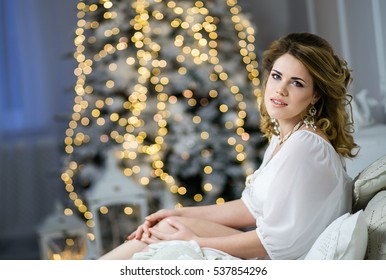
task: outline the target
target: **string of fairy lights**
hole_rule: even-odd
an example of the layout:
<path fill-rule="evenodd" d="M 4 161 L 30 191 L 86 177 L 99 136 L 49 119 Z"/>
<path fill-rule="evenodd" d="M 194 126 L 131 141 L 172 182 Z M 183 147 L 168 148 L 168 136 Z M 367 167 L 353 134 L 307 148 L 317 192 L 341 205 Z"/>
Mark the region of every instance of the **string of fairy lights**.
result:
<path fill-rule="evenodd" d="M 151 39 L 150 32 L 157 32 L 156 27 L 151 27 L 150 20 L 163 21 L 165 12 L 172 12 L 177 16 L 170 24 L 171 28 L 189 30 L 185 36 L 180 34 L 175 37 L 173 44 L 182 51 L 175 58 L 179 66 L 178 73 L 182 76 L 187 74 L 188 70 L 184 63 L 189 60 L 198 65 L 205 63 L 213 66 L 213 73 L 208 77 L 211 82 L 222 81 L 237 102 L 238 112 L 236 120 L 224 122 L 225 128 L 235 130 L 235 136 L 229 137 L 228 143 L 236 152 L 236 160 L 242 162 L 247 159 L 243 143 L 249 141 L 249 135 L 244 128 L 247 112 L 243 94 L 222 65 L 218 53 L 218 38 L 216 18 L 210 15 L 204 1 L 196 0 L 190 8 L 181 7 L 178 1 L 148 0 L 133 1 L 132 6 L 137 15 L 129 22 L 135 31 L 130 39 L 122 35 L 116 45 L 107 42 L 103 48 L 91 58 L 87 58 L 85 43 L 93 44 L 98 39 L 94 36 L 86 37 L 86 30 L 97 30 L 100 25 L 99 21 L 86 21 L 86 14 L 103 10 L 103 20 L 117 19 L 118 11 L 114 9 L 114 1 L 106 0 L 99 0 L 99 3 L 87 4 L 81 1 L 77 4 L 78 20 L 74 43 L 76 47 L 74 57 L 78 64 L 74 72 L 77 77 L 73 110 L 64 141 L 66 154 L 70 156 L 81 146 L 90 142 L 90 136 L 83 132 L 77 130 L 94 122 L 101 127 L 107 123 L 100 111 L 114 103 L 113 97 L 100 98 L 91 105 L 86 98 L 94 93 L 94 88 L 87 84 L 87 76 L 93 72 L 93 65 L 112 54 L 134 47 L 136 56 L 126 57 L 126 64 L 130 66 L 138 65 L 137 72 L 137 81 L 127 99 L 122 105 L 125 110 L 130 111 L 130 116 L 120 116 L 116 111 L 109 115 L 110 121 L 118 123 L 125 130 L 124 135 L 116 130 L 100 136 L 99 141 L 103 143 L 113 140 L 122 147 L 119 156 L 121 160 L 135 160 L 139 154 L 144 154 L 151 158 L 151 174 L 145 175 L 139 164 L 124 168 L 123 173 L 127 176 L 137 176 L 139 185 L 147 186 L 153 177 L 160 178 L 173 194 L 186 194 L 186 188 L 178 185 L 173 177 L 164 170 L 165 165 L 162 158 L 162 151 L 167 148 L 165 138 L 168 133 L 168 120 L 171 116 L 168 106 L 178 103 L 178 97 L 164 92 L 170 81 L 168 76 L 164 74 L 169 63 L 159 57 L 163 47 Z M 255 96 L 259 95 L 259 82 L 254 43 L 254 30 L 250 22 L 240 15 L 241 11 L 236 0 L 228 0 L 227 3 L 239 41 L 240 54 L 253 87 Z M 74 185 L 73 178 L 80 168 L 80 164 L 71 159 L 61 176 L 70 199 L 86 220 L 89 227 L 94 227 L 93 214 L 78 194 Z M 147 106 L 150 83 L 157 94 L 157 111 L 152 118 L 157 125 L 157 133 L 152 144 L 145 144 L 148 136 L 141 128 L 145 121 L 142 115 Z M 199 106 L 190 89 L 186 89 L 182 94 L 189 106 Z M 153 3 L 165 2 L 168 10 L 149 12 L 149 6 Z M 120 35 L 121 31 L 117 25 L 104 31 L 104 37 Z M 226 104 L 221 104 L 217 109 L 224 114 L 230 109 Z M 106 88 L 113 89 L 116 81 L 109 79 L 105 83 Z M 218 92 L 213 88 L 208 94 L 208 98 L 217 98 Z M 210 137 L 210 131 L 203 131 L 200 136 L 203 141 Z M 203 173 L 210 174 L 213 170 L 212 166 L 208 165 L 203 168 Z M 118 67 L 116 63 L 110 63 L 107 70 L 114 72 Z M 197 125 L 202 121 L 200 116 L 193 116 L 192 122 Z M 95 106 L 89 117 L 83 114 L 90 106 Z M 205 183 L 203 190 L 210 192 L 213 186 L 209 183 Z M 202 200 L 202 194 L 196 194 L 193 198 L 197 201 Z M 73 210 L 66 208 L 65 215 L 71 215 Z M 224 199 L 220 197 L 216 203 L 223 203 Z M 202 151 L 204 157 L 207 151 Z"/>

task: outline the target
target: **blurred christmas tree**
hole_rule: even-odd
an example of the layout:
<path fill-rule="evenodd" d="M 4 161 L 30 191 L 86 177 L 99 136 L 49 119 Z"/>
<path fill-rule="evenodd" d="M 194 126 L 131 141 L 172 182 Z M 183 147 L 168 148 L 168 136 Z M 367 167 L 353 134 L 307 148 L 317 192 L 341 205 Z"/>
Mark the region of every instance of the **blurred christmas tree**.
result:
<path fill-rule="evenodd" d="M 75 71 L 77 79 L 72 117 L 65 137 L 66 165 L 62 178 L 70 197 L 79 210 L 88 219 L 87 201 L 83 197 L 84 191 L 91 188 L 105 166 L 105 151 L 111 147 L 119 148 L 119 162 L 125 175 L 135 179 L 139 184 L 150 191 L 160 184 L 174 194 L 181 205 L 221 202 L 239 197 L 245 182 L 245 177 L 256 169 L 261 161 L 260 154 L 263 141 L 258 127 L 259 117 L 256 100 L 259 93 L 258 67 L 254 44 L 254 28 L 235 0 L 215 0 L 207 1 L 185 0 L 172 1 L 152 0 L 92 0 L 78 2 L 78 22 L 75 41 L 76 51 L 73 55 L 79 64 Z"/>

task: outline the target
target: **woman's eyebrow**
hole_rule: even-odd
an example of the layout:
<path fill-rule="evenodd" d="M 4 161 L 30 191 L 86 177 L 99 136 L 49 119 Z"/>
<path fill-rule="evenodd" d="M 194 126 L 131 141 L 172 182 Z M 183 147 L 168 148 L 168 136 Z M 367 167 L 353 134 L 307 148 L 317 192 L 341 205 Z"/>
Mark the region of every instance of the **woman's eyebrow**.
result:
<path fill-rule="evenodd" d="M 305 83 L 307 82 L 303 79 L 299 77 L 294 77 L 296 76 L 290 78 L 293 80 L 300 80 L 304 82 Z M 273 69 L 271 70 L 277 73 L 277 74 L 282 76 L 282 73 L 279 71 L 275 69 Z"/>

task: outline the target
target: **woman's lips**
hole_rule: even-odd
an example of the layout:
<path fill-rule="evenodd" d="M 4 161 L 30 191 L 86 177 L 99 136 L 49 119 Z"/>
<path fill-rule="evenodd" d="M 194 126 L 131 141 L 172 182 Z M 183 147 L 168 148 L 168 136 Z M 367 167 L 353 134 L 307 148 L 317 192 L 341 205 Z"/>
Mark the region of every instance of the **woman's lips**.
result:
<path fill-rule="evenodd" d="M 274 105 L 279 106 L 287 106 L 288 104 L 279 99 L 273 99 L 275 98 L 271 99 L 271 101 Z"/>

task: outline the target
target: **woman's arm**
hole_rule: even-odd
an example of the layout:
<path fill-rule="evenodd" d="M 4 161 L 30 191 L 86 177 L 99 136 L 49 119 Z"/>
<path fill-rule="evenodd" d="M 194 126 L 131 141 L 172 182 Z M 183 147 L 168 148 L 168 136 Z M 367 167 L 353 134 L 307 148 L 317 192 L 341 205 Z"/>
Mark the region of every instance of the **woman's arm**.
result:
<path fill-rule="evenodd" d="M 203 206 L 199 206 L 185 207 L 172 210 L 165 210 L 161 210 L 147 217 L 147 221 L 158 221 L 165 218 L 169 216 L 176 216 L 189 217 L 194 218 L 203 219 L 220 224 L 230 227 L 235 228 L 241 228 L 255 225 L 255 219 L 249 211 L 241 199 L 230 201 L 223 204 L 218 204 Z"/>
<path fill-rule="evenodd" d="M 145 218 L 145 222 L 141 225 L 140 225 L 136 231 L 129 235 L 128 240 L 136 239 L 141 239 L 144 233 L 150 235 L 149 229 L 167 217 L 176 216 L 187 217 L 201 219 L 234 228 L 241 228 L 255 225 L 255 219 L 249 211 L 242 200 L 239 199 L 217 205 L 199 206 L 186 207 L 174 209 L 162 209 L 152 214 Z"/>

